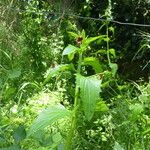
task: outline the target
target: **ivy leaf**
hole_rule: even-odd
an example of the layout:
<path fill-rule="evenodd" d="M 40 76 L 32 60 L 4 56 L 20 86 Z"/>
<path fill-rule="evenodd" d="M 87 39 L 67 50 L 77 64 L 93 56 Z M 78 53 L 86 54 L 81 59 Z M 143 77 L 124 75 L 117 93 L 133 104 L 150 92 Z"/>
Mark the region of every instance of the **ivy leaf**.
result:
<path fill-rule="evenodd" d="M 82 103 L 84 113 L 87 120 L 90 121 L 93 116 L 95 109 L 97 101 L 99 98 L 99 94 L 101 90 L 101 80 L 99 80 L 93 77 L 84 77 L 80 75 L 77 75 L 77 83 L 80 88 L 81 93 L 80 94 L 82 95 L 80 95 Z"/>
<path fill-rule="evenodd" d="M 56 105 L 58 106 L 53 106 L 48 108 L 41 112 L 37 118 L 33 123 L 28 133 L 28 136 L 30 136 L 34 134 L 36 132 L 43 129 L 49 125 L 50 125 L 55 122 L 56 122 L 60 119 L 67 117 L 69 117 L 71 114 L 71 112 L 65 109 L 66 108 L 62 105 Z"/>
<path fill-rule="evenodd" d="M 99 62 L 99 60 L 94 57 L 86 57 L 83 62 L 84 65 L 91 65 L 97 74 L 98 73 L 99 73 L 103 71 L 102 68 L 102 67 Z"/>
<path fill-rule="evenodd" d="M 75 53 L 79 48 L 72 45 L 68 45 L 64 50 L 62 54 L 63 55 L 67 55 L 73 53 Z"/>

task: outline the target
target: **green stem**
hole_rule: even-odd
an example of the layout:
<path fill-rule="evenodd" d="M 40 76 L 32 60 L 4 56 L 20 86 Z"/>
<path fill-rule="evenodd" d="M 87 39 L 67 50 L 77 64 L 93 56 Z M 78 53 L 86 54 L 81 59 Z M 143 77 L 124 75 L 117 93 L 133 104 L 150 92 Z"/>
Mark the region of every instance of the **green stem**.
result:
<path fill-rule="evenodd" d="M 77 119 L 78 115 L 77 117 L 79 105 L 79 88 L 77 84 L 76 83 L 75 91 L 74 106 L 74 110 L 71 120 L 71 126 L 66 142 L 65 146 L 65 150 L 72 150 L 72 145 L 73 139 L 75 132 L 77 124 Z M 79 58 L 77 70 L 77 74 L 80 74 L 81 70 L 82 57 L 82 53 L 80 53 L 79 56 Z"/>
<path fill-rule="evenodd" d="M 109 37 L 109 33 L 108 26 L 108 22 L 106 22 L 106 29 L 107 41 L 107 48 L 106 46 L 107 51 L 107 55 L 108 63 L 110 64 L 111 63 L 110 59 L 109 48 L 109 39 L 108 41 Z"/>

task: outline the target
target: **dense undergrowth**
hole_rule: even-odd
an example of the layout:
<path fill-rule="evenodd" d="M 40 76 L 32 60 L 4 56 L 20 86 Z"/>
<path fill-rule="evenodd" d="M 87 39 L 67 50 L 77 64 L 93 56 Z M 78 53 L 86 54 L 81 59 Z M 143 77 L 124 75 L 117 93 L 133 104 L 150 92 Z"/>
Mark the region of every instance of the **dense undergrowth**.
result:
<path fill-rule="evenodd" d="M 150 49 L 150 36 L 146 28 L 135 29 L 129 27 L 129 30 L 124 31 L 125 27 L 117 28 L 117 25 L 110 23 L 114 16 L 117 20 L 131 4 L 134 6 L 136 5 L 135 9 L 139 14 L 135 14 L 134 22 L 139 23 L 143 18 L 138 16 L 140 14 L 139 9 L 144 12 L 145 23 L 149 19 L 149 11 L 146 6 L 150 6 L 148 1 L 143 2 L 128 1 L 123 3 L 125 7 L 121 12 L 120 16 L 114 13 L 120 8 L 120 0 L 103 2 L 100 7 L 98 1 L 87 1 L 78 3 L 78 0 L 72 2 L 65 0 L 61 2 L 59 1 L 11 1 L 10 0 L 3 0 L 0 2 L 0 150 L 150 150 L 150 83 L 149 83 Z M 96 17 L 101 14 L 105 21 L 100 23 L 92 20 L 81 20 L 81 18 L 75 18 L 67 14 L 78 13 L 90 17 Z M 133 16 L 125 13 L 125 18 L 131 20 Z M 129 39 L 131 32 L 138 36 L 133 36 Z M 119 38 L 124 36 L 124 39 Z"/>

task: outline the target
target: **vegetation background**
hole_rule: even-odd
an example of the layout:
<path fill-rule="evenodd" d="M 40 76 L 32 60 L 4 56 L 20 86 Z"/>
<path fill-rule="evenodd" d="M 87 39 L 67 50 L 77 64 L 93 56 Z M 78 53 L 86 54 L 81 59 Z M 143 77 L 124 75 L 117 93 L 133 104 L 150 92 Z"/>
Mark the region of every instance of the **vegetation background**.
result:
<path fill-rule="evenodd" d="M 0 3 L 0 150 L 72 150 L 110 150 L 150 150 L 150 85 L 149 81 L 150 73 L 150 0 L 107 0 L 103 1 L 95 0 L 36 0 L 1 0 Z"/>

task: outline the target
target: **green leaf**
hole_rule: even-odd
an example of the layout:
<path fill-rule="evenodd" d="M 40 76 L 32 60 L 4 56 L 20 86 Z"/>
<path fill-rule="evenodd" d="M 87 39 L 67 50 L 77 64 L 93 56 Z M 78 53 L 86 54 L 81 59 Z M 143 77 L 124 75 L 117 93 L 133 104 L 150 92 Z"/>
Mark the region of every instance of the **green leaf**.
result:
<path fill-rule="evenodd" d="M 32 135 L 39 130 L 41 130 L 55 122 L 56 122 L 60 119 L 67 117 L 69 117 L 71 115 L 70 111 L 66 110 L 64 106 L 62 105 L 56 105 L 58 106 L 53 106 L 49 108 L 48 108 L 41 112 L 37 118 L 33 123 L 28 133 L 28 136 L 31 136 Z"/>
<path fill-rule="evenodd" d="M 112 27 L 109 27 L 109 32 L 110 30 L 113 34 L 114 36 L 115 29 L 114 31 L 114 27 L 110 26 Z"/>
<path fill-rule="evenodd" d="M 150 133 L 150 127 L 142 133 L 143 135 L 148 134 Z"/>
<path fill-rule="evenodd" d="M 82 38 L 85 39 L 86 35 L 84 28 L 81 33 Z"/>
<path fill-rule="evenodd" d="M 124 150 L 124 148 L 122 148 L 122 146 L 117 142 L 115 142 L 115 144 L 113 148 L 113 150 Z"/>
<path fill-rule="evenodd" d="M 129 108 L 131 110 L 130 119 L 131 121 L 135 121 L 139 118 L 141 113 L 144 111 L 143 106 L 144 105 L 140 104 L 136 103 L 137 104 L 131 104 Z"/>
<path fill-rule="evenodd" d="M 72 37 L 77 38 L 79 37 L 79 35 L 73 32 L 68 32 Z"/>
<path fill-rule="evenodd" d="M 9 54 L 4 51 L 0 49 L 1 53 L 2 51 L 8 59 L 11 60 L 11 56 L 7 55 Z"/>
<path fill-rule="evenodd" d="M 80 94 L 81 99 L 84 112 L 85 116 L 88 121 L 90 121 L 93 116 L 95 109 L 97 101 L 99 98 L 99 94 L 101 90 L 101 80 L 99 80 L 93 77 L 84 77 L 80 75 L 77 75 L 77 83 L 80 88 L 81 94 L 80 92 L 81 96 Z"/>
<path fill-rule="evenodd" d="M 71 53 L 67 55 L 69 56 L 68 57 L 69 61 L 73 60 L 74 56 L 75 53 Z"/>
<path fill-rule="evenodd" d="M 15 69 L 8 71 L 8 78 L 13 79 L 19 77 L 21 74 L 21 69 L 15 68 L 17 69 Z"/>
<path fill-rule="evenodd" d="M 99 73 L 103 71 L 102 68 L 102 66 L 100 64 L 98 59 L 94 57 L 88 57 L 84 58 L 83 64 L 86 65 L 91 65 L 97 74 L 98 73 Z"/>
<path fill-rule="evenodd" d="M 60 133 L 59 132 L 55 134 L 54 134 L 52 138 L 54 143 L 57 143 L 61 141 L 62 139 L 62 137 Z"/>
<path fill-rule="evenodd" d="M 68 45 L 64 50 L 62 54 L 63 55 L 68 55 L 72 53 L 76 53 L 79 48 L 72 45 Z"/>
<path fill-rule="evenodd" d="M 113 55 L 115 58 L 116 56 L 115 49 L 109 49 L 109 53 Z"/>
<path fill-rule="evenodd" d="M 99 50 L 94 54 L 106 54 L 108 52 L 104 49 L 101 49 Z"/>
<path fill-rule="evenodd" d="M 102 101 L 99 101 L 96 105 L 95 111 L 102 112 L 107 112 L 109 109 L 105 103 L 105 102 L 101 100 Z"/>
<path fill-rule="evenodd" d="M 46 76 L 45 74 L 46 79 L 45 79 L 43 84 L 47 84 L 45 83 L 49 82 L 49 80 L 53 77 L 57 76 L 59 73 L 67 70 L 70 70 L 74 67 L 70 64 L 66 64 L 64 65 L 59 65 L 54 68 L 52 68 L 47 71 Z"/>
<path fill-rule="evenodd" d="M 99 35 L 101 36 L 92 37 L 88 38 L 83 41 L 83 45 L 88 45 L 93 42 L 101 38 L 103 38 L 107 36 L 105 35 Z"/>
<path fill-rule="evenodd" d="M 23 141 L 21 140 L 25 139 L 26 135 L 26 132 L 24 126 L 21 125 L 14 131 L 13 136 L 15 141 L 18 142 Z"/>
<path fill-rule="evenodd" d="M 115 77 L 116 73 L 118 69 L 118 65 L 115 63 L 110 63 L 109 66 L 111 69 L 113 77 Z"/>

